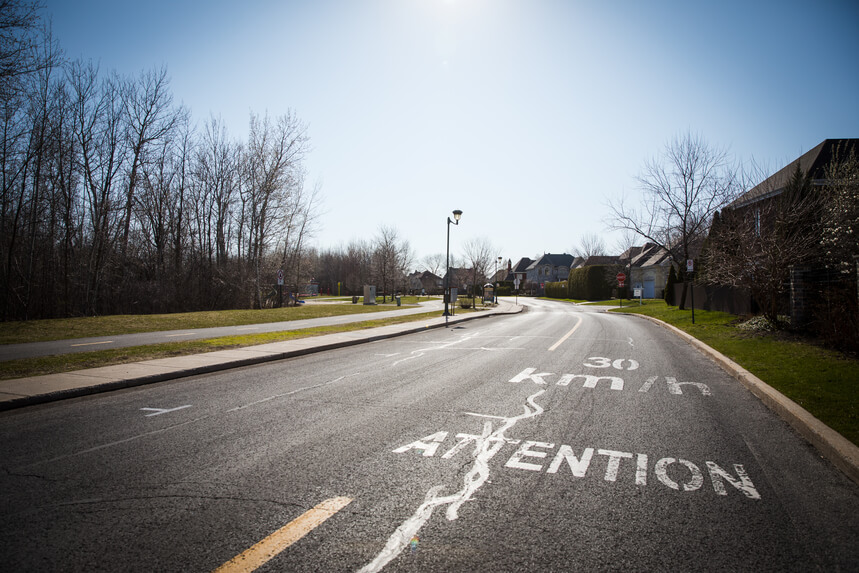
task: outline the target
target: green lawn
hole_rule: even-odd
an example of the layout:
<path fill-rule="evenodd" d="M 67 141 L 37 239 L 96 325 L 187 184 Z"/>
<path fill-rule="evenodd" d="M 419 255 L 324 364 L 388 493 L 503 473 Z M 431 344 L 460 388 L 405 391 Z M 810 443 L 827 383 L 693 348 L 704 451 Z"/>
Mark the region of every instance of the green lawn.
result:
<path fill-rule="evenodd" d="M 611 311 L 645 314 L 657 318 L 686 332 L 727 356 L 793 400 L 819 419 L 859 446 L 859 360 L 815 345 L 807 341 L 782 333 L 749 332 L 738 328 L 739 318 L 733 315 L 719 312 L 695 310 L 695 325 L 690 310 L 683 311 L 670 307 L 660 300 L 647 300 L 644 306 L 634 305 Z"/>

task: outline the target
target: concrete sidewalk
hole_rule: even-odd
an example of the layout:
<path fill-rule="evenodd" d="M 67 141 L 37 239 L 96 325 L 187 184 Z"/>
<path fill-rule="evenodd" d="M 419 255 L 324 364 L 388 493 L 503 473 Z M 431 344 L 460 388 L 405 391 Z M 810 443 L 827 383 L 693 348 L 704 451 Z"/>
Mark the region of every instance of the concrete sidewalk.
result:
<path fill-rule="evenodd" d="M 0 381 L 0 411 L 36 404 L 195 375 L 251 365 L 380 340 L 446 326 L 445 318 L 441 316 L 430 319 L 362 330 L 318 336 L 194 355 L 151 360 L 63 373 Z M 492 309 L 450 317 L 446 323 L 452 325 L 475 319 L 504 314 L 513 314 L 523 311 L 523 306 L 502 300 Z"/>

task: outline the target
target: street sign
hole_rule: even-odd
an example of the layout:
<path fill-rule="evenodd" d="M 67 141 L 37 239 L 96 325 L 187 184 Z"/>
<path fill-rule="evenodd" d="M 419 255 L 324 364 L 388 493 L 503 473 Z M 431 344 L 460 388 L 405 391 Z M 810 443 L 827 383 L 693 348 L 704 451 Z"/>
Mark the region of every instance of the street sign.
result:
<path fill-rule="evenodd" d="M 694 259 L 690 259 L 686 261 L 686 271 L 689 272 L 693 272 L 694 270 Z"/>
<path fill-rule="evenodd" d="M 620 282 L 621 282 L 625 281 L 626 277 L 626 276 L 623 272 L 619 272 L 616 276 L 616 279 Z"/>
<path fill-rule="evenodd" d="M 618 284 L 619 287 L 624 287 L 625 283 L 623 281 L 619 281 Z"/>
<path fill-rule="evenodd" d="M 638 288 L 634 289 L 634 296 L 637 297 L 641 297 L 642 295 L 642 289 Z"/>
<path fill-rule="evenodd" d="M 277 284 L 281 287 L 284 283 L 284 274 L 283 270 L 278 270 L 277 273 Z"/>

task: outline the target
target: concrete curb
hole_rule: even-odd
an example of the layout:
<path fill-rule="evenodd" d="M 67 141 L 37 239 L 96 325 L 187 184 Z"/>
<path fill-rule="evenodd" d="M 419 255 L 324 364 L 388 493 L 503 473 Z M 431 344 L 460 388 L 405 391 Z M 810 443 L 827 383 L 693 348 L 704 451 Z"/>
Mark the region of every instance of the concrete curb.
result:
<path fill-rule="evenodd" d="M 826 425 L 788 397 L 771 387 L 744 368 L 719 352 L 685 332 L 656 318 L 639 314 L 627 313 L 631 316 L 636 316 L 656 323 L 679 336 L 711 359 L 746 387 L 769 408 L 774 411 L 810 443 L 826 458 L 859 485 L 859 448 L 840 434 Z"/>
<path fill-rule="evenodd" d="M 457 324 L 471 320 L 494 316 L 521 313 L 525 307 L 509 305 L 511 309 L 494 309 L 488 312 L 470 313 L 465 316 L 449 319 L 447 323 L 439 321 L 421 326 L 406 326 L 410 323 L 299 339 L 291 341 L 303 347 L 285 351 L 266 351 L 264 347 L 274 347 L 285 343 L 272 343 L 268 345 L 253 346 L 192 356 L 214 358 L 210 364 L 177 368 L 169 366 L 169 361 L 180 361 L 188 356 L 139 362 L 59 374 L 12 380 L 0 381 L 0 412 L 28 406 L 99 393 L 254 365 L 392 338 Z M 37 387 L 49 382 L 58 385 L 68 384 L 68 388 L 40 393 L 26 394 L 9 391 L 9 385 Z M 251 354 L 255 352 L 255 356 L 233 357 L 225 356 L 231 354 Z M 344 340 L 342 334 L 359 336 Z M 221 360 L 215 358 L 218 354 L 225 357 Z M 117 380 L 116 372 L 121 372 Z M 378 332 L 385 329 L 389 332 Z"/>

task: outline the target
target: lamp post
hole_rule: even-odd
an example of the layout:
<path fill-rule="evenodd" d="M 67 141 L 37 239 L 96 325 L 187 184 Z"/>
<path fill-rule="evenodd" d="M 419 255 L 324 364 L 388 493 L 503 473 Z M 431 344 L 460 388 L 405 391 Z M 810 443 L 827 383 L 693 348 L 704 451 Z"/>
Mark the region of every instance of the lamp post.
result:
<path fill-rule="evenodd" d="M 497 305 L 498 299 L 498 291 L 500 282 L 497 270 L 498 265 L 502 265 L 502 258 L 500 255 L 497 259 L 495 279 L 494 301 Z M 502 268 L 503 270 L 503 265 Z"/>
<path fill-rule="evenodd" d="M 449 316 L 450 282 L 450 272 L 449 249 L 450 225 L 451 223 L 458 224 L 462 214 L 462 210 L 453 210 L 454 219 L 452 222 L 449 216 L 447 218 L 447 235 L 446 268 L 444 293 L 445 299 L 445 307 L 443 315 L 446 319 L 446 325 Z"/>

